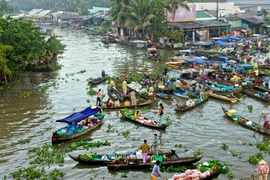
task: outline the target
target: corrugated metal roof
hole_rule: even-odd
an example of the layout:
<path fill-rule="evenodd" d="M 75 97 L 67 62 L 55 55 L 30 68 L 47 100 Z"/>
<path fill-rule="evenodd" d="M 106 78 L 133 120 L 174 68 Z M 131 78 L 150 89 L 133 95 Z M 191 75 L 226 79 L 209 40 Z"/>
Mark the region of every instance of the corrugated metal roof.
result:
<path fill-rule="evenodd" d="M 50 10 L 43 10 L 37 14 L 40 16 L 44 16 L 50 13 L 52 11 Z"/>
<path fill-rule="evenodd" d="M 111 8 L 100 7 L 96 7 L 94 5 L 92 9 L 88 9 L 88 11 L 90 15 L 95 14 L 100 11 L 109 11 L 110 9 Z"/>
<path fill-rule="evenodd" d="M 197 28 L 214 27 L 225 26 L 229 26 L 229 24 L 223 21 L 219 20 L 209 20 L 205 21 L 200 21 L 190 22 L 174 23 L 174 26 L 184 29 L 193 28 Z M 170 22 L 169 24 L 171 24 Z"/>
<path fill-rule="evenodd" d="M 40 13 L 43 9 L 33 9 L 27 13 L 30 15 L 35 14 L 36 14 Z"/>

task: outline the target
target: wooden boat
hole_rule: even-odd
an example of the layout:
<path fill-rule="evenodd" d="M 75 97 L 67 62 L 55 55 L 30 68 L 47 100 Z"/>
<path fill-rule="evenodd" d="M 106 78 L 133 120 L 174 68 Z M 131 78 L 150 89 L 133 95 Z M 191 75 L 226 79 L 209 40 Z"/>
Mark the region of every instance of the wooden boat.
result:
<path fill-rule="evenodd" d="M 136 160 L 129 159 L 126 161 L 116 161 L 116 162 L 112 164 L 108 164 L 107 166 L 109 170 L 114 170 L 112 171 L 119 170 L 125 170 L 132 169 L 130 170 L 139 169 L 148 169 L 153 166 L 153 163 L 150 162 L 144 163 L 140 160 L 136 159 Z M 185 157 L 171 158 L 167 156 L 166 156 L 167 158 L 162 162 L 162 166 L 164 167 L 175 166 L 179 166 L 190 165 L 202 159 L 202 156 L 198 157 Z"/>
<path fill-rule="evenodd" d="M 57 143 L 73 139 L 83 135 L 96 129 L 102 125 L 103 123 L 103 121 L 104 115 L 98 113 L 101 109 L 98 107 L 94 106 L 92 107 L 88 107 L 82 111 L 78 112 L 76 112 L 67 117 L 64 118 L 56 121 L 57 122 L 63 122 L 69 124 L 65 127 L 61 128 L 53 133 L 52 138 L 52 143 Z M 95 119 L 98 119 L 98 121 L 95 120 L 95 123 L 93 123 L 93 126 L 79 128 L 77 125 L 77 123 L 88 118 L 91 118 L 89 117 L 93 115 L 94 115 Z M 64 131 L 61 130 L 65 130 L 67 132 L 64 134 L 60 133 Z M 72 130 L 70 129 L 75 129 L 75 133 L 74 130 L 70 131 Z M 91 122 L 85 122 L 89 124 Z"/>
<path fill-rule="evenodd" d="M 72 155 L 69 154 L 70 158 L 82 164 L 85 164 L 95 166 L 105 166 L 113 162 L 111 162 L 111 157 L 109 157 L 113 155 L 106 155 L 105 157 L 107 158 L 103 159 L 102 160 L 102 156 L 104 157 L 104 155 L 93 155 L 95 156 L 95 159 L 91 160 L 90 158 L 85 158 L 84 156 L 88 157 L 87 154 L 80 154 L 76 156 Z M 115 155 L 121 158 L 121 156 Z M 115 157 L 114 154 L 113 157 Z"/>
<path fill-rule="evenodd" d="M 107 87 L 107 91 L 108 95 L 111 99 L 115 101 L 117 99 L 121 102 L 125 101 L 124 100 L 124 95 L 115 88 L 113 88 Z"/>
<path fill-rule="evenodd" d="M 207 83 L 210 90 L 220 92 L 229 92 L 234 91 L 232 92 L 238 93 L 242 91 L 241 89 L 236 87 L 223 85 L 221 84 L 213 83 L 209 82 Z"/>
<path fill-rule="evenodd" d="M 143 101 L 145 102 L 137 103 L 137 105 L 124 106 L 124 105 L 122 102 L 121 106 L 117 107 L 113 106 L 114 107 L 109 107 L 101 108 L 105 110 L 112 109 L 116 109 L 131 108 L 140 107 L 147 106 L 153 103 L 154 101 L 154 99 L 149 99 L 147 100 Z"/>
<path fill-rule="evenodd" d="M 123 109 L 121 109 L 120 112 L 122 115 L 123 119 L 127 120 L 133 123 L 141 125 L 149 128 L 156 129 L 165 130 L 167 126 L 164 124 L 160 125 L 160 124 L 154 121 L 151 121 L 155 124 L 149 124 L 145 122 L 149 120 L 151 120 L 145 117 L 143 117 L 143 120 L 136 120 L 133 118 L 133 114 L 132 116 L 129 116 L 125 115 L 125 113 Z"/>
<path fill-rule="evenodd" d="M 104 77 L 98 77 L 94 79 L 93 79 L 88 83 L 91 85 L 96 85 L 106 81 L 107 79 L 107 75 Z"/>
<path fill-rule="evenodd" d="M 208 91 L 209 96 L 219 99 L 231 102 L 231 103 L 235 103 L 239 100 L 237 98 L 229 97 L 221 93 L 217 93 L 210 90 L 211 91 Z"/>
<path fill-rule="evenodd" d="M 203 101 L 201 98 L 193 99 L 193 102 L 195 102 L 193 106 L 186 106 L 186 103 L 185 103 L 178 105 L 177 106 L 175 109 L 175 111 L 178 111 L 183 112 L 194 108 L 202 104 L 208 100 L 209 96 L 206 92 Z"/>
<path fill-rule="evenodd" d="M 247 95 L 251 97 L 253 97 L 262 101 L 269 102 L 270 102 L 270 96 L 267 97 L 265 94 L 260 91 L 255 90 L 251 88 L 247 88 L 249 87 L 245 88 L 242 88 L 242 92 Z"/>
<path fill-rule="evenodd" d="M 156 97 L 167 99 L 171 97 L 167 94 L 162 92 L 156 92 L 158 93 L 154 93 Z"/>
<path fill-rule="evenodd" d="M 234 122 L 236 121 L 239 124 L 247 128 L 257 132 L 262 133 L 260 134 L 270 135 L 270 129 L 266 129 L 261 125 L 245 118 L 239 115 L 230 115 L 230 110 L 226 110 L 223 106 L 222 109 L 225 115 L 228 117 Z"/>
<path fill-rule="evenodd" d="M 267 92 L 270 93 L 270 89 L 265 88 L 264 86 L 259 85 L 255 85 L 254 84 L 253 89 L 256 90 L 263 92 Z"/>

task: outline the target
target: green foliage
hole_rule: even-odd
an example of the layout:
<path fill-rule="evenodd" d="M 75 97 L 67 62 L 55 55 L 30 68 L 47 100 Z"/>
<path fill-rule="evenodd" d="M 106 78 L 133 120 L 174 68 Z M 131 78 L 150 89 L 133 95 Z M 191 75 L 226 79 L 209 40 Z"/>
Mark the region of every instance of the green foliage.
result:
<path fill-rule="evenodd" d="M 132 81 L 141 82 L 142 81 L 144 77 L 142 73 L 140 73 L 134 72 L 130 74 L 129 77 Z"/>
<path fill-rule="evenodd" d="M 171 125 L 172 122 L 169 116 L 165 116 L 164 119 L 166 121 L 165 125 L 167 126 Z"/>
<path fill-rule="evenodd" d="M 269 141 L 259 142 L 257 143 L 256 146 L 260 151 L 263 151 L 269 154 L 270 154 L 270 141 L 268 140 Z"/>
<path fill-rule="evenodd" d="M 222 162 L 218 160 L 209 160 L 211 161 L 207 161 L 206 163 L 201 164 L 201 163 L 197 165 L 198 169 L 202 172 L 205 172 L 216 166 L 218 166 L 218 170 L 220 174 L 227 174 L 231 171 L 230 170 L 226 162 Z"/>
<path fill-rule="evenodd" d="M 111 27 L 112 23 L 112 21 L 108 20 L 106 20 L 101 23 L 101 27 L 102 31 L 107 32 L 110 27 Z"/>
<path fill-rule="evenodd" d="M 247 107 L 250 113 L 251 112 L 253 111 L 253 105 L 248 105 Z"/>
<path fill-rule="evenodd" d="M 78 141 L 72 142 L 71 146 L 70 146 L 72 150 L 77 150 L 80 148 L 78 147 L 83 147 L 83 149 L 88 150 L 91 148 L 95 147 L 106 146 L 110 146 L 110 142 L 109 141 L 99 142 L 101 141 L 93 142 L 88 142 L 84 140 L 82 140 Z"/>
<path fill-rule="evenodd" d="M 93 89 L 91 87 L 87 92 L 87 93 L 89 96 L 93 96 L 96 95 L 97 92 Z"/>
<path fill-rule="evenodd" d="M 174 167 L 174 166 L 167 167 L 167 168 L 161 165 L 160 166 L 160 171 L 165 173 L 174 172 L 181 173 L 186 171 L 188 169 L 182 166 L 178 166 Z"/>
<path fill-rule="evenodd" d="M 128 130 L 124 131 L 122 131 L 121 134 L 127 139 L 131 138 L 130 137 L 130 131 Z"/>
<path fill-rule="evenodd" d="M 128 176 L 128 171 L 124 171 L 126 172 L 121 173 L 121 178 L 127 178 Z"/>
<path fill-rule="evenodd" d="M 182 40 L 183 36 L 183 31 L 179 30 L 175 30 L 173 31 L 168 35 L 171 40 L 175 42 L 180 42 Z"/>
<path fill-rule="evenodd" d="M 182 144 L 175 144 L 174 148 L 175 147 L 182 148 Z"/>
<path fill-rule="evenodd" d="M 201 149 L 197 149 L 199 150 L 196 150 L 193 154 L 195 157 L 203 155 L 203 151 Z"/>
<path fill-rule="evenodd" d="M 30 142 L 31 138 L 30 137 L 26 139 L 21 139 L 16 142 L 11 142 L 10 146 L 13 147 L 20 144 L 28 144 Z"/>
<path fill-rule="evenodd" d="M 255 156 L 250 156 L 248 160 L 250 164 L 256 165 L 256 163 L 257 165 L 259 161 L 257 157 Z"/>
<path fill-rule="evenodd" d="M 21 98 L 26 98 L 30 97 L 32 93 L 30 92 L 23 92 L 18 96 Z"/>
<path fill-rule="evenodd" d="M 226 144 L 222 143 L 221 149 L 222 148 L 224 150 L 228 150 L 229 148 L 230 147 Z"/>

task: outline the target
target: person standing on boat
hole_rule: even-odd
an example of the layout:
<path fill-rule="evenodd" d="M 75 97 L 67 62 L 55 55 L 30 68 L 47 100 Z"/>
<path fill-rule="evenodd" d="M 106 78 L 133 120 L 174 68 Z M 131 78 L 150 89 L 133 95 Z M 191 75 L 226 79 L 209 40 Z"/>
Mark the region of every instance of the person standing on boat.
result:
<path fill-rule="evenodd" d="M 159 118 L 159 122 L 160 126 L 163 124 L 162 121 L 163 116 L 164 112 L 163 113 L 164 109 L 163 105 L 164 104 L 160 103 L 160 107 L 158 113 Z"/>
<path fill-rule="evenodd" d="M 157 180 L 157 177 L 163 177 L 161 175 L 159 166 L 161 162 L 158 160 L 157 160 L 153 168 L 151 175 L 150 174 L 151 180 Z"/>
<path fill-rule="evenodd" d="M 192 85 L 191 83 L 193 95 L 195 95 L 196 89 L 196 81 L 194 80 L 192 80 Z"/>
<path fill-rule="evenodd" d="M 154 140 L 152 146 L 150 147 L 154 149 L 152 149 L 152 154 L 157 155 L 158 155 L 158 145 L 157 134 L 154 134 Z"/>
<path fill-rule="evenodd" d="M 122 88 L 124 96 L 126 96 L 127 92 L 127 82 L 125 81 L 123 81 L 122 86 Z"/>
<path fill-rule="evenodd" d="M 144 142 L 140 147 L 142 151 L 142 156 L 144 165 L 147 161 L 147 157 L 149 153 L 149 144 L 148 146 L 147 141 L 145 138 Z"/>
<path fill-rule="evenodd" d="M 175 83 L 176 88 L 179 92 L 180 88 L 181 82 L 179 78 L 178 77 Z"/>
<path fill-rule="evenodd" d="M 101 103 L 102 90 L 100 88 L 97 93 L 97 96 L 96 105 L 102 104 Z"/>
<path fill-rule="evenodd" d="M 136 94 L 134 90 L 133 89 L 131 93 L 130 91 L 131 105 L 135 105 L 136 107 Z"/>
<path fill-rule="evenodd" d="M 103 79 L 104 78 L 105 78 L 106 75 L 105 70 L 102 70 L 101 74 Z"/>
<path fill-rule="evenodd" d="M 269 89 L 269 83 L 270 79 L 267 75 L 265 78 L 264 76 L 264 84 L 266 89 Z"/>
<path fill-rule="evenodd" d="M 259 165 L 255 171 L 257 171 L 259 174 L 259 180 L 267 180 L 269 171 L 269 168 L 267 164 L 264 160 L 261 160 L 259 163 Z"/>
<path fill-rule="evenodd" d="M 264 121 L 264 128 L 268 129 L 269 127 L 268 113 L 268 111 L 267 110 L 263 110 L 260 115 L 259 117 L 263 119 Z"/>
<path fill-rule="evenodd" d="M 233 74 L 233 78 L 231 79 L 233 79 L 233 83 L 236 84 L 238 84 L 238 80 L 239 80 L 238 76 L 235 74 Z"/>
<path fill-rule="evenodd" d="M 111 89 L 115 86 L 115 82 L 111 79 L 109 86 Z"/>

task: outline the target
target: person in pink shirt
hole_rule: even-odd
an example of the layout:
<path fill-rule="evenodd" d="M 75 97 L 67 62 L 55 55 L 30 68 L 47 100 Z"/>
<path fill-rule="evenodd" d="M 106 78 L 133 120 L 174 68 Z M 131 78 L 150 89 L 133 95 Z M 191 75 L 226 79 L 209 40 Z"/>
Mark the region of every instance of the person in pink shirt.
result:
<path fill-rule="evenodd" d="M 259 174 L 259 180 L 267 180 L 268 176 L 269 168 L 267 164 L 264 160 L 261 160 L 259 163 L 259 165 L 255 171 L 257 171 Z"/>

